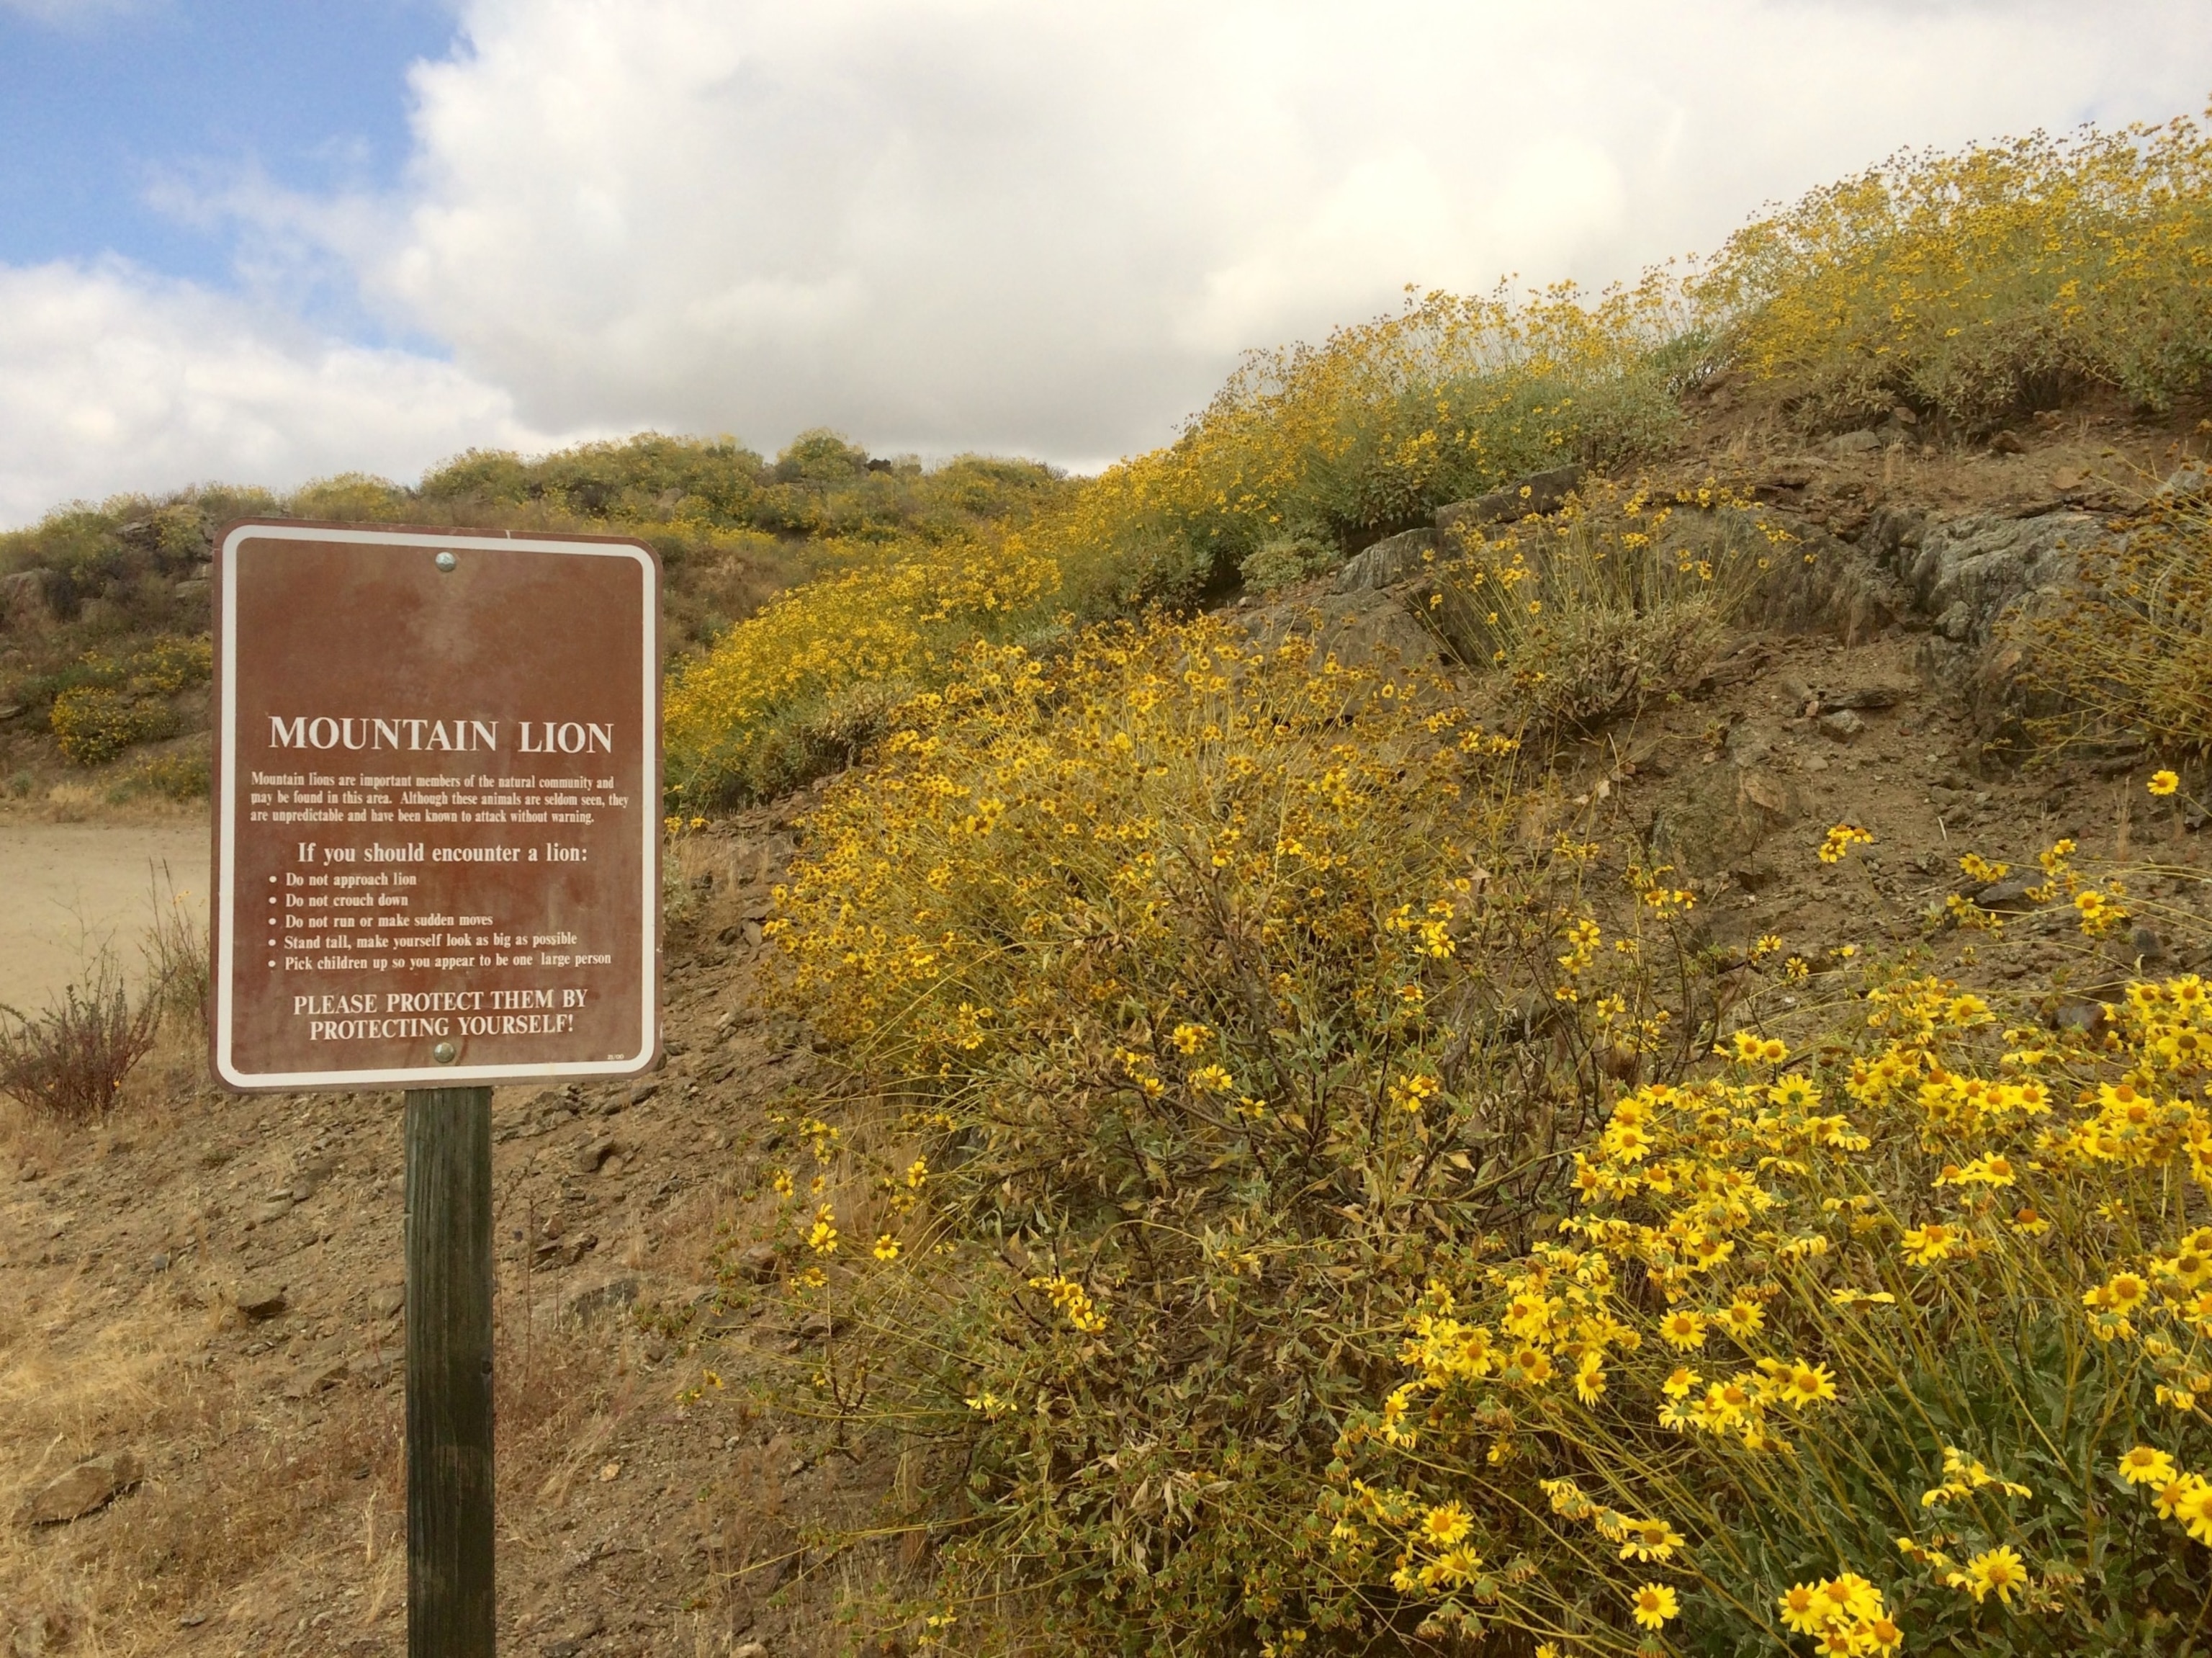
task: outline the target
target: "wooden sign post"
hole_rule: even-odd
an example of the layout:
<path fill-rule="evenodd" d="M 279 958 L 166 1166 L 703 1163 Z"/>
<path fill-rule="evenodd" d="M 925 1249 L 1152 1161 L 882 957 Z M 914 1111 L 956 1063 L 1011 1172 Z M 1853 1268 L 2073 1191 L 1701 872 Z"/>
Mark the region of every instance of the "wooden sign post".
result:
<path fill-rule="evenodd" d="M 489 1658 L 495 1637 L 491 1088 L 494 1082 L 626 1077 L 652 1068 L 659 1053 L 659 567 L 651 550 L 631 542 L 254 521 L 227 527 L 216 552 L 212 1070 L 238 1090 L 404 1088 L 410 1658 Z"/>
<path fill-rule="evenodd" d="M 404 1100 L 406 1339 L 405 1417 L 410 1658 L 489 1658 L 494 1650 L 493 1301 L 489 1088 L 410 1090 Z"/>

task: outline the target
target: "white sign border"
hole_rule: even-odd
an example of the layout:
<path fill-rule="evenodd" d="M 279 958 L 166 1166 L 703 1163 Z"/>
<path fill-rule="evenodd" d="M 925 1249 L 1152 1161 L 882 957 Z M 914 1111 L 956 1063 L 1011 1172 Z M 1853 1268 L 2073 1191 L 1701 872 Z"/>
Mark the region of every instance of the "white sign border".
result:
<path fill-rule="evenodd" d="M 212 1066 L 222 1084 L 242 1092 L 380 1087 L 450 1087 L 564 1079 L 621 1080 L 652 1070 L 659 1053 L 659 922 L 661 777 L 657 559 L 640 544 L 611 539 L 563 539 L 250 521 L 234 526 L 224 534 L 218 558 L 217 649 L 221 697 L 216 721 L 221 797 L 217 803 L 213 955 Z M 629 558 L 638 565 L 648 588 L 643 611 L 643 702 L 647 727 L 643 783 L 639 801 L 643 843 L 641 942 L 643 987 L 639 1051 L 619 1060 L 517 1065 L 460 1064 L 370 1070 L 261 1073 L 240 1071 L 232 1056 L 233 968 L 235 955 L 237 756 L 237 547 L 252 539 L 381 546 L 435 552 L 515 551 Z"/>

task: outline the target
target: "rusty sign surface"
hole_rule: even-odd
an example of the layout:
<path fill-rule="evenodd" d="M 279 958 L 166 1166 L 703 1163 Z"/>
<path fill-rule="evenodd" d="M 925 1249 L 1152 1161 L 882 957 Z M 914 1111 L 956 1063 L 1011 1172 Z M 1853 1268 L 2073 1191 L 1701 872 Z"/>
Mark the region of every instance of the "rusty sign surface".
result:
<path fill-rule="evenodd" d="M 648 1069 L 657 1058 L 659 814 L 659 563 L 647 547 L 605 539 L 490 535 L 252 521 L 227 527 L 216 547 L 212 1061 L 216 1076 L 236 1089 L 466 1085 L 526 1079 L 626 1076 Z"/>

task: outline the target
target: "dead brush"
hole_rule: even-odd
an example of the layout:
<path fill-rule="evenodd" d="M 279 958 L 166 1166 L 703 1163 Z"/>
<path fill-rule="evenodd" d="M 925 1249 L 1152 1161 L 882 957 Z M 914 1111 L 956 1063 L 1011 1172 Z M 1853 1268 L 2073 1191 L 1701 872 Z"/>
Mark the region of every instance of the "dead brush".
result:
<path fill-rule="evenodd" d="M 170 984 L 157 975 L 135 999 L 112 951 L 103 948 L 91 961 L 84 984 L 66 985 L 60 999 L 35 1017 L 0 1003 L 0 1088 L 39 1117 L 72 1125 L 103 1121 L 112 1109 L 126 1076 L 155 1045 Z"/>

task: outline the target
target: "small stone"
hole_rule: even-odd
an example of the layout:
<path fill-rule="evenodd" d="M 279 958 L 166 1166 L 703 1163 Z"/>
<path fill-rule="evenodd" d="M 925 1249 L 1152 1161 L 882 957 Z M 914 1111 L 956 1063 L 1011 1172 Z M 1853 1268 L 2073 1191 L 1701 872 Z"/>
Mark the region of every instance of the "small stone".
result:
<path fill-rule="evenodd" d="M 1798 807 L 1791 791 L 1783 778 L 1772 773 L 1756 769 L 1746 769 L 1739 780 L 1740 790 L 1745 799 L 1761 810 L 1785 820 L 1796 815 Z"/>
<path fill-rule="evenodd" d="M 1911 426 L 1917 424 L 1918 418 L 1917 412 L 1909 407 L 1901 405 L 1893 407 L 1891 412 L 1891 418 L 1899 424 Z"/>
<path fill-rule="evenodd" d="M 560 1303 L 562 1317 L 584 1324 L 635 1303 L 641 1288 L 641 1279 L 635 1275 L 623 1274 L 579 1288 L 568 1294 Z"/>
<path fill-rule="evenodd" d="M 1996 433 L 1990 440 L 1990 448 L 1995 454 L 2014 455 L 2023 454 L 2027 446 L 2019 436 L 2008 429 Z"/>
<path fill-rule="evenodd" d="M 768 1649 L 763 1643 L 757 1641 L 749 1641 L 735 1648 L 732 1652 L 732 1658 L 767 1658 Z"/>
<path fill-rule="evenodd" d="M 353 1368 L 343 1356 L 325 1356 L 309 1362 L 286 1381 L 281 1391 L 287 1399 L 300 1400 L 311 1398 L 334 1387 L 345 1379 Z"/>
<path fill-rule="evenodd" d="M 252 1218 L 258 1224 L 268 1224 L 282 1219 L 289 1213 L 294 1205 L 294 1201 L 289 1192 L 283 1195 L 265 1199 L 256 1207 Z"/>
<path fill-rule="evenodd" d="M 136 1486 L 143 1477 L 143 1466 L 135 1454 L 122 1452 L 86 1460 L 44 1487 L 31 1499 L 26 1514 L 32 1525 L 53 1525 L 70 1522 L 100 1509 L 121 1493 Z"/>
<path fill-rule="evenodd" d="M 587 1610 L 568 1622 L 563 1630 L 563 1638 L 580 1644 L 604 1632 L 605 1626 L 603 1617 L 595 1610 Z"/>
<path fill-rule="evenodd" d="M 2069 999 L 2059 1007 L 2052 1019 L 2057 1028 L 2074 1032 L 2090 1039 L 2100 1039 L 2113 1028 L 2114 1021 L 2110 1009 L 2101 1003 L 2091 999 L 2076 997 Z"/>
<path fill-rule="evenodd" d="M 1526 475 L 1481 497 L 1439 507 L 1433 517 L 1434 528 L 1446 546 L 1462 538 L 1468 528 L 1491 523 L 1516 521 L 1530 515 L 1548 515 L 1558 511 L 1582 481 L 1583 469 L 1577 463 Z"/>
<path fill-rule="evenodd" d="M 617 1143 L 612 1138 L 602 1137 L 587 1143 L 577 1152 L 574 1164 L 576 1173 L 589 1174 L 598 1173 L 602 1165 L 616 1154 Z"/>
<path fill-rule="evenodd" d="M 1815 722 L 1822 735 L 1839 743 L 1848 743 L 1855 740 L 1865 728 L 1865 722 L 1856 712 L 1848 710 L 1840 710 L 1820 716 Z"/>
<path fill-rule="evenodd" d="M 402 1284 L 386 1284 L 371 1291 L 369 1304 L 373 1314 L 379 1319 L 386 1319 L 397 1315 L 405 1305 L 405 1290 Z"/>
<path fill-rule="evenodd" d="M 659 1082 L 647 1082 L 633 1088 L 629 1095 L 629 1103 L 633 1106 L 641 1104 L 653 1098 L 659 1090 Z"/>
<path fill-rule="evenodd" d="M 398 1356 L 387 1353 L 374 1352 L 355 1355 L 345 1365 L 346 1374 L 355 1380 L 370 1387 L 380 1387 L 391 1377 L 397 1367 Z M 356 1478 L 364 1477 L 367 1471 L 363 1469 Z"/>
<path fill-rule="evenodd" d="M 2053 470 L 2050 479 L 2052 488 L 2063 493 L 2070 492 L 2081 487 L 2087 480 L 2087 475 L 2078 468 L 2071 466 L 2061 466 Z"/>
<path fill-rule="evenodd" d="M 762 1243 L 750 1246 L 737 1258 L 736 1265 L 740 1275 L 750 1283 L 764 1283 L 775 1276 L 779 1262 L 779 1253 L 771 1244 Z"/>
<path fill-rule="evenodd" d="M 1350 559 L 1339 573 L 1330 590 L 1339 594 L 1384 589 L 1411 579 L 1436 560 L 1437 543 L 1435 530 L 1417 527 L 1376 541 Z"/>
<path fill-rule="evenodd" d="M 1845 454 L 1867 453 L 1879 447 L 1880 438 L 1872 429 L 1860 429 L 1838 435 L 1829 441 L 1828 447 L 1834 453 Z"/>
<path fill-rule="evenodd" d="M 1897 704 L 1903 693 L 1895 686 L 1870 686 L 1842 690 L 1820 692 L 1818 699 L 1823 710 L 1864 710 L 1887 709 Z"/>
<path fill-rule="evenodd" d="M 250 1281 L 239 1285 L 234 1301 L 237 1309 L 251 1321 L 262 1321 L 283 1313 L 287 1308 L 286 1285 L 259 1283 Z"/>
<path fill-rule="evenodd" d="M 2045 879 L 2039 876 L 2012 875 L 1982 887 L 1973 897 L 1973 901 L 1979 908 L 1995 912 L 2027 913 L 2039 907 L 2038 900 L 2029 896 L 2031 889 L 2040 889 Z"/>
<path fill-rule="evenodd" d="M 158 1252 L 153 1256 L 149 1264 L 151 1271 L 156 1273 L 167 1271 L 171 1265 L 171 1258 L 167 1251 Z"/>
<path fill-rule="evenodd" d="M 1824 772 L 1829 769 L 1829 762 L 1824 755 L 1814 753 L 1807 756 L 1802 763 L 1802 770 L 1810 772 Z"/>

